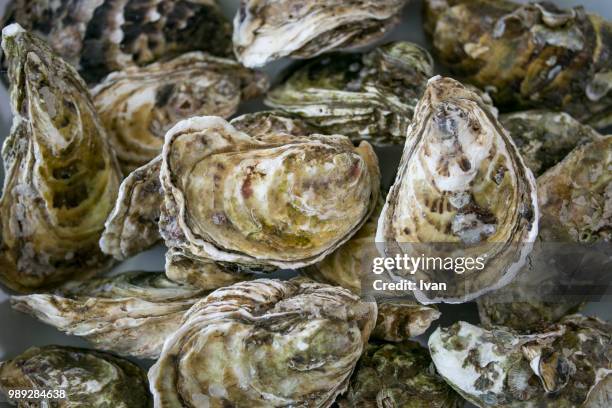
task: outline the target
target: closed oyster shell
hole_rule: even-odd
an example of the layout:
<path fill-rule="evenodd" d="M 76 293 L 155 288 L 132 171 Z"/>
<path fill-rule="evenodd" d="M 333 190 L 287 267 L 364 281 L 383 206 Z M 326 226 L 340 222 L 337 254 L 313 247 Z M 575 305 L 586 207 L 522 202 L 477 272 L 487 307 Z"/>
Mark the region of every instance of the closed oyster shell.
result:
<path fill-rule="evenodd" d="M 125 260 L 153 246 L 161 239 L 158 226 L 163 200 L 159 174 L 161 166 L 161 155 L 150 162 L 132 172 L 122 181 L 114 208 L 105 223 L 105 228 L 99 243 L 102 252 L 112 255 L 116 260 Z"/>
<path fill-rule="evenodd" d="M 327 55 L 301 65 L 288 74 L 287 79 L 268 94 L 265 103 L 269 106 L 297 115 L 326 134 L 338 133 L 348 136 L 354 141 L 367 140 L 377 145 L 404 143 L 406 132 L 412 118 L 415 107 L 426 86 L 428 79 L 433 75 L 433 62 L 429 53 L 417 45 L 409 42 L 395 42 L 384 45 L 365 53 L 350 53 Z"/>
<path fill-rule="evenodd" d="M 554 243 L 571 242 L 583 244 L 612 241 L 612 136 L 597 136 L 592 141 L 574 149 L 565 159 L 537 179 L 540 213 L 540 242 L 531 255 L 532 260 L 520 273 L 515 282 L 504 288 L 478 300 L 480 319 L 486 325 L 503 325 L 522 331 L 540 330 L 569 313 L 577 311 L 587 296 L 564 296 L 558 285 L 570 285 L 561 270 L 562 265 L 551 264 L 550 259 L 558 259 L 568 249 Z M 593 271 L 584 271 L 579 278 L 580 282 L 593 285 L 597 277 Z M 557 299 L 544 301 L 553 297 Z"/>
<path fill-rule="evenodd" d="M 85 283 L 69 285 L 52 294 L 37 294 L 11 297 L 11 304 L 14 309 L 29 314 L 50 325 L 70 335 L 82 336 L 99 349 L 115 352 L 122 355 L 144 358 L 158 358 L 164 342 L 180 325 L 183 316 L 193 304 L 202 299 L 208 294 L 205 290 L 188 285 L 178 284 L 167 279 L 163 272 L 128 272 L 109 278 L 98 278 Z"/>
<path fill-rule="evenodd" d="M 465 322 L 458 322 L 448 328 L 439 328 L 430 336 L 429 345 L 432 357 L 438 371 L 464 398 L 480 407 L 556 407 L 560 408 L 589 407 L 604 407 L 600 405 L 584 403 L 591 389 L 595 395 L 601 393 L 601 387 L 607 387 L 611 368 L 610 353 L 612 349 L 611 325 L 600 320 L 579 315 L 573 315 L 565 318 L 557 325 L 543 332 L 530 335 L 520 335 L 502 328 L 483 329 Z"/>
<path fill-rule="evenodd" d="M 433 36 L 433 46 L 441 61 L 460 77 L 478 86 L 488 89 L 498 108 L 510 110 L 533 107 L 565 110 L 580 121 L 602 128 L 612 123 L 612 24 L 599 16 L 586 13 L 583 8 L 561 9 L 550 2 L 520 4 L 504 0 L 426 0 L 425 5 L 426 28 Z"/>
<path fill-rule="evenodd" d="M 167 133 L 162 155 L 161 179 L 164 197 L 160 230 L 167 246 L 178 250 L 191 259 L 199 258 L 241 265 L 247 269 L 298 268 L 315 263 L 347 241 L 363 224 L 372 212 L 378 199 L 380 176 L 376 157 L 370 145 L 364 142 L 356 149 L 345 136 L 306 135 L 302 136 L 274 132 L 253 136 L 241 132 L 219 117 L 197 117 L 180 122 Z"/>
<path fill-rule="evenodd" d="M 558 112 L 534 110 L 500 115 L 500 122 L 509 132 L 526 164 L 537 177 L 559 162 L 576 147 L 600 137 L 599 133 L 589 126 L 579 122 L 566 113 Z"/>
<path fill-rule="evenodd" d="M 113 260 L 101 252 L 98 243 L 103 226 L 117 196 L 121 175 L 116 159 L 109 145 L 85 84 L 72 67 L 54 54 L 43 41 L 25 31 L 17 23 L 4 28 L 2 45 L 9 64 L 8 74 L 11 82 L 10 95 L 14 118 L 11 133 L 5 141 L 2 152 L 5 168 L 4 190 L 0 203 L 0 281 L 13 290 L 28 291 L 54 285 L 71 278 L 81 278 L 109 268 Z"/>
<path fill-rule="evenodd" d="M 224 16 L 215 0 L 57 0 L 13 0 L 8 7 L 5 20 L 18 23 L 45 39 L 54 50 L 67 61 L 77 68 L 88 82 L 97 82 L 110 72 L 136 65 L 142 66 L 160 59 L 166 59 L 191 51 L 199 50 L 222 56 L 231 56 L 231 26 Z"/>
<path fill-rule="evenodd" d="M 194 116 L 213 115 L 227 118 L 236 112 L 241 101 L 258 96 L 267 90 L 268 82 L 265 74 L 249 70 L 232 60 L 210 56 L 201 52 L 191 52 L 170 60 L 159 62 L 143 67 L 129 67 L 121 71 L 112 73 L 92 90 L 95 104 L 125 173 L 129 172 L 147 163 L 161 152 L 165 133 L 175 124 L 181 120 Z"/>
<path fill-rule="evenodd" d="M 305 1 L 283 0 L 279 1 L 265 0 L 241 0 L 239 9 L 234 19 L 234 32 L 233 37 L 234 51 L 239 61 L 248 67 L 262 66 L 267 63 L 285 56 L 300 58 L 309 58 L 336 49 L 362 46 L 381 38 L 398 20 L 399 14 L 407 0 L 356 1 L 352 0 Z"/>
<path fill-rule="evenodd" d="M 538 231 L 538 211 L 535 180 L 532 173 L 525 165 L 510 137 L 477 93 L 448 78 L 435 77 L 431 79 L 424 96 L 417 106 L 414 121 L 410 128 L 396 180 L 389 193 L 378 223 L 376 242 L 381 244 L 385 256 L 433 257 L 442 259 L 457 257 L 482 258 L 484 266 L 481 270 L 473 268 L 462 273 L 444 269 L 440 270 L 421 268 L 408 278 L 413 280 L 447 284 L 446 290 L 422 291 L 419 286 L 414 292 L 420 303 L 443 302 L 455 303 L 468 301 L 511 282 L 524 262 Z M 409 272 L 397 271 L 401 276 Z"/>
<path fill-rule="evenodd" d="M 275 407 L 287 406 L 330 407 L 336 396 L 345 390 L 352 372 L 365 346 L 376 319 L 376 304 L 362 301 L 345 289 L 322 284 L 261 279 L 255 281 L 239 283 L 216 291 L 194 306 L 187 315 L 181 327 L 165 344 L 161 357 L 148 373 L 156 407 L 200 406 Z"/>
<path fill-rule="evenodd" d="M 152 408 L 152 398 L 147 389 L 148 383 L 145 372 L 136 365 L 126 360 L 104 352 L 63 346 L 45 346 L 43 347 L 33 347 L 11 360 L 0 363 L 0 391 L 5 394 L 10 390 L 22 390 L 35 389 L 48 391 L 53 390 L 65 390 L 67 399 L 53 400 L 39 400 L 39 402 L 15 401 L 19 408 L 35 407 L 76 408 L 106 407 L 121 408 Z"/>
<path fill-rule="evenodd" d="M 463 407 L 464 403 L 463 399 L 436 373 L 427 349 L 415 342 L 407 342 L 396 344 L 374 343 L 370 342 L 360 360 L 350 381 L 349 388 L 347 394 L 338 400 L 340 408 L 385 408 L 389 407 L 418 408 L 426 407 L 435 408 L 455 408 Z"/>

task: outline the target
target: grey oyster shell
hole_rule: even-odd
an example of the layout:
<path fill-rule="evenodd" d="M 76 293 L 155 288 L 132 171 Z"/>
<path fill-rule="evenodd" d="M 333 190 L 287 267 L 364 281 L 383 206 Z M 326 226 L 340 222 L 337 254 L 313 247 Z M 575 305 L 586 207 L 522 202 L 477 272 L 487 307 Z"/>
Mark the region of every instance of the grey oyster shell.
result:
<path fill-rule="evenodd" d="M 238 284 L 217 290 L 193 307 L 176 333 L 166 341 L 161 357 L 148 373 L 156 407 L 167 408 L 194 406 L 279 407 L 293 406 L 314 407 L 330 407 L 338 394 L 344 392 L 354 368 L 365 346 L 376 319 L 376 304 L 362 301 L 346 289 L 314 283 L 262 279 Z"/>
<path fill-rule="evenodd" d="M 265 74 L 246 69 L 233 60 L 215 57 L 199 52 L 191 52 L 169 60 L 159 62 L 143 67 L 128 67 L 121 71 L 112 73 L 92 90 L 95 104 L 125 174 L 147 163 L 161 152 L 165 133 L 175 124 L 181 120 L 194 116 L 213 115 L 227 118 L 236 112 L 241 101 L 259 96 L 268 89 L 268 81 Z"/>
<path fill-rule="evenodd" d="M 394 144 L 403 144 L 417 103 L 424 90 L 428 80 L 433 74 L 433 62 L 429 53 L 417 45 L 409 42 L 393 42 L 364 53 L 349 53 L 325 55 L 313 61 L 309 61 L 290 71 L 285 81 L 268 93 L 265 102 L 268 106 L 297 115 L 326 134 L 338 133 L 348 136 L 354 141 L 367 140 L 376 145 Z"/>
<path fill-rule="evenodd" d="M 417 106 L 413 123 L 410 127 L 396 179 L 388 195 L 378 223 L 376 242 L 381 244 L 381 253 L 385 256 L 424 256 L 442 259 L 460 257 L 482 258 L 485 268 L 461 271 L 420 268 L 416 271 L 396 271 L 395 274 L 417 282 L 446 283 L 446 290 L 414 290 L 417 300 L 422 303 L 441 302 L 458 303 L 468 301 L 507 284 L 512 280 L 524 262 L 538 233 L 538 208 L 535 179 L 531 171 L 526 167 L 511 138 L 499 123 L 479 94 L 448 78 L 436 77 L 431 79 L 423 97 Z"/>
<path fill-rule="evenodd" d="M 535 110 L 499 115 L 500 122 L 509 132 L 526 164 L 537 177 L 559 162 L 576 147 L 580 145 L 596 139 L 601 135 L 592 128 L 579 122 L 566 113 L 560 112 Z"/>
<path fill-rule="evenodd" d="M 105 223 L 105 228 L 99 243 L 102 252 L 112 255 L 116 260 L 125 260 L 153 246 L 161 239 L 158 226 L 163 201 L 161 185 L 159 174 L 161 166 L 161 155 L 131 173 L 121 182 L 117 199 L 113 209 Z"/>
<path fill-rule="evenodd" d="M 241 0 L 239 9 L 234 19 L 233 41 L 235 54 L 240 62 L 249 67 L 263 66 L 267 63 L 285 56 L 300 58 L 309 58 L 336 49 L 362 46 L 381 38 L 398 20 L 400 12 L 407 0 L 356 1 L 352 0 L 302 1 L 288 0 Z"/>
<path fill-rule="evenodd" d="M 281 132 L 250 135 L 240 131 L 220 117 L 196 117 L 180 122 L 167 133 L 162 155 L 161 179 L 164 195 L 160 231 L 168 247 L 182 252 L 186 257 L 235 264 L 250 269 L 300 268 L 317 262 L 348 240 L 366 221 L 374 209 L 379 193 L 380 176 L 377 159 L 371 146 L 364 142 L 357 148 L 344 136 L 305 135 L 297 136 Z"/>
<path fill-rule="evenodd" d="M 560 259 L 567 250 L 564 246 L 554 244 L 566 242 L 584 244 L 612 242 L 612 136 L 598 136 L 593 140 L 574 149 L 565 159 L 537 179 L 541 215 L 539 244 L 530 255 L 531 261 L 519 274 L 516 280 L 506 287 L 478 300 L 480 319 L 486 325 L 503 325 L 525 332 L 540 330 L 562 318 L 566 314 L 578 311 L 586 296 L 563 296 L 559 284 L 570 285 L 562 264 L 551 263 L 552 259 Z M 595 271 L 584 271 L 578 279 L 582 282 L 595 283 L 600 279 Z M 605 248 L 598 248 L 599 255 L 606 256 Z M 603 272 L 602 283 L 608 281 L 607 273 Z"/>
<path fill-rule="evenodd" d="M 18 23 L 45 39 L 56 52 L 79 70 L 87 82 L 97 82 L 109 73 L 135 65 L 142 66 L 160 59 L 168 59 L 186 52 L 199 50 L 220 56 L 231 56 L 231 25 L 225 18 L 215 0 L 24 0 L 14 0 L 8 5 L 5 21 Z"/>
<path fill-rule="evenodd" d="M 612 23 L 595 14 L 589 14 L 581 7 L 562 9 L 550 1 L 532 2 L 526 4 L 505 0 L 426 0 L 424 8 L 425 28 L 433 37 L 433 46 L 441 63 L 445 65 L 459 78 L 489 91 L 497 106 L 504 111 L 514 111 L 522 109 L 542 108 L 566 111 L 578 120 L 599 128 L 603 128 L 612 124 Z"/>
<path fill-rule="evenodd" d="M 54 401 L 42 400 L 36 402 L 21 400 L 15 402 L 19 408 L 44 407 L 63 408 L 83 408 L 102 407 L 125 408 L 148 408 L 153 406 L 151 396 L 148 391 L 148 383 L 146 373 L 136 365 L 126 360 L 104 352 L 63 346 L 46 346 L 42 347 L 33 347 L 11 360 L 0 362 L 0 392 L 7 394 L 8 390 L 22 389 L 55 390 L 66 390 L 66 399 Z"/>
<path fill-rule="evenodd" d="M 480 407 L 516 407 L 525 408 L 538 407 L 573 408 L 580 407 L 602 408 L 609 405 L 597 403 L 602 394 L 609 394 L 610 376 L 612 367 L 610 357 L 612 348 L 611 325 L 600 320 L 579 315 L 572 315 L 563 319 L 559 324 L 539 333 L 528 335 L 520 335 L 502 328 L 483 329 L 465 322 L 458 322 L 448 328 L 439 328 L 430 336 L 429 346 L 433 360 L 440 375 L 466 399 Z"/>
<path fill-rule="evenodd" d="M 5 169 L 3 194 L 0 200 L 0 282 L 14 290 L 24 292 L 56 285 L 68 279 L 83 278 L 109 268 L 114 261 L 99 250 L 98 243 L 106 219 L 117 196 L 121 175 L 115 156 L 110 147 L 86 86 L 74 68 L 55 55 L 43 41 L 22 29 L 19 25 L 14 24 L 4 28 L 2 46 L 8 61 L 8 75 L 11 83 L 10 100 L 14 117 L 10 135 L 6 138 L 2 151 Z"/>
<path fill-rule="evenodd" d="M 350 381 L 348 392 L 337 401 L 340 408 L 386 408 L 391 407 L 414 408 L 459 408 L 464 406 L 464 401 L 435 371 L 428 350 L 415 342 L 407 342 L 395 344 L 376 343 L 370 342 L 364 352 Z"/>
<path fill-rule="evenodd" d="M 126 272 L 114 277 L 93 279 L 85 283 L 67 285 L 53 294 L 37 294 L 11 297 L 11 304 L 14 309 L 29 314 L 50 325 L 68 334 L 83 337 L 99 349 L 115 352 L 122 355 L 144 358 L 158 358 L 165 340 L 180 326 L 183 316 L 193 304 L 205 297 L 209 292 L 196 287 L 176 283 L 167 279 L 163 272 Z"/>

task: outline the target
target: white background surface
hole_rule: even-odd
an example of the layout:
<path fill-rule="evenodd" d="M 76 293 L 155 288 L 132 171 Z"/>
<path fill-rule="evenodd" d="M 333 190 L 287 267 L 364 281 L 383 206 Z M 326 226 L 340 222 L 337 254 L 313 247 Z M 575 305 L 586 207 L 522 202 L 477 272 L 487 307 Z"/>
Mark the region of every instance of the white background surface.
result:
<path fill-rule="evenodd" d="M 12 311 L 9 306 L 7 292 L 0 287 L 0 360 L 12 357 L 20 353 L 30 346 L 52 344 L 87 346 L 87 342 L 75 337 L 65 336 L 53 328 L 40 323 L 28 316 Z M 384 41 L 401 39 L 415 42 L 430 48 L 425 38 L 421 25 L 421 1 L 414 0 L 405 8 L 401 24 L 392 31 Z M 117 267 L 114 271 L 141 270 L 162 270 L 164 264 L 163 255 L 165 249 L 158 247 L 125 262 Z M 446 325 L 458 320 L 476 321 L 474 305 L 442 306 L 443 317 L 438 323 Z M 553 3 L 564 6 L 584 5 L 587 10 L 597 12 L 612 20 L 612 0 L 557 0 Z M 11 122 L 7 91 L 0 85 L 0 142 L 8 134 Z M 612 316 L 611 303 L 599 303 L 589 304 L 585 313 L 596 314 L 609 321 Z M 232 18 L 239 2 L 238 0 L 218 0 L 228 17 Z M 289 62 L 285 60 L 276 62 L 264 69 L 273 77 Z M 392 151 L 385 150 L 383 154 L 391 156 L 380 161 L 384 164 L 396 161 L 401 153 L 401 148 L 397 148 Z M 240 112 L 245 112 L 260 109 L 262 104 L 258 101 L 245 104 Z M 382 168 L 387 182 L 393 177 L 394 167 Z M 0 0 L 0 9 L 4 10 L 7 0 Z M 0 180 L 2 177 L 2 170 L 0 170 Z"/>

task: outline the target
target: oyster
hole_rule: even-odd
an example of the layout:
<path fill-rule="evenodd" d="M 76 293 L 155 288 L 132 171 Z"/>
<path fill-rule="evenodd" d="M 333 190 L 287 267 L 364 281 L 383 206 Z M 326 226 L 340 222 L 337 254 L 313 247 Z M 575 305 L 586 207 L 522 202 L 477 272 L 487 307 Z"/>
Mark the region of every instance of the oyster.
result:
<path fill-rule="evenodd" d="M 24 400 L 14 401 L 21 408 L 31 407 L 78 408 L 106 407 L 121 408 L 152 408 L 152 398 L 147 389 L 148 384 L 145 372 L 135 364 L 111 354 L 92 350 L 60 346 L 46 346 L 44 347 L 32 347 L 14 359 L 0 363 L 0 391 L 8 396 L 8 390 L 64 390 L 67 398 L 55 400 L 38 400 L 38 402 L 28 402 Z"/>
<path fill-rule="evenodd" d="M 83 1 L 67 0 L 13 0 L 8 6 L 5 20 L 18 23 L 45 39 L 56 52 L 78 69 L 88 82 L 97 82 L 110 72 L 136 65 L 142 66 L 160 59 L 166 59 L 186 52 L 198 50 L 221 56 L 231 56 L 231 25 L 225 18 L 215 0 L 87 0 Z"/>
<path fill-rule="evenodd" d="M 264 74 L 249 70 L 232 60 L 215 57 L 199 52 L 192 52 L 167 61 L 158 62 L 144 67 L 129 67 L 119 72 L 112 73 L 92 90 L 95 104 L 125 173 L 145 164 L 160 154 L 165 133 L 180 120 L 199 115 L 212 115 L 228 117 L 235 113 L 241 101 L 258 96 L 267 90 L 268 80 Z"/>
<path fill-rule="evenodd" d="M 425 7 L 425 27 L 433 36 L 433 45 L 442 62 L 460 77 L 478 86 L 488 89 L 497 106 L 503 109 L 513 110 L 533 107 L 565 110 L 579 120 L 597 127 L 612 125 L 612 24 L 599 16 L 586 13 L 583 8 L 561 9 L 550 2 L 537 2 L 523 5 L 505 0 L 426 0 Z"/>
<path fill-rule="evenodd" d="M 566 113 L 547 111 L 526 111 L 501 115 L 499 119 L 502 124 L 510 133 L 518 149 L 526 164 L 537 177 L 545 171 L 559 162 L 571 151 L 577 146 L 599 138 L 600 134 L 588 125 L 583 125 Z"/>
<path fill-rule="evenodd" d="M 0 204 L 0 281 L 13 290 L 28 291 L 57 284 L 70 278 L 83 277 L 110 268 L 113 260 L 101 252 L 98 243 L 106 219 L 111 210 L 118 191 L 121 175 L 116 159 L 109 145 L 85 84 L 72 67 L 55 55 L 43 41 L 25 31 L 17 23 L 4 28 L 2 46 L 9 62 L 10 94 L 14 118 L 11 133 L 5 141 L 2 152 L 5 168 L 4 189 Z"/>
<path fill-rule="evenodd" d="M 431 306 L 425 306 L 409 300 L 377 300 L 378 310 L 376 325 L 371 335 L 372 338 L 391 342 L 400 342 L 420 335 L 426 332 L 434 321 L 440 317 L 441 313 L 435 308 Z"/>
<path fill-rule="evenodd" d="M 384 45 L 365 53 L 347 53 L 324 56 L 301 65 L 288 75 L 286 81 L 268 93 L 265 103 L 269 106 L 297 115 L 326 134 L 338 133 L 348 136 L 354 141 L 367 140 L 375 144 L 404 143 L 407 128 L 412 118 L 415 106 L 433 72 L 433 61 L 428 52 L 415 44 L 408 42 L 395 42 Z"/>
<path fill-rule="evenodd" d="M 543 332 L 530 335 L 521 335 L 499 328 L 488 330 L 463 322 L 456 323 L 448 328 L 439 328 L 430 336 L 429 345 L 432 357 L 438 371 L 464 398 L 480 407 L 551 407 L 562 408 L 579 407 L 604 408 L 609 404 L 585 403 L 591 389 L 595 400 L 597 394 L 601 395 L 603 387 L 609 387 L 611 368 L 610 353 L 612 345 L 611 326 L 603 321 L 578 315 L 573 315 L 565 318 L 557 325 Z"/>
<path fill-rule="evenodd" d="M 482 322 L 487 325 L 503 325 L 522 331 L 541 330 L 547 325 L 557 321 L 567 314 L 579 310 L 582 303 L 588 299 L 588 293 L 572 296 L 564 287 L 574 288 L 583 285 L 608 284 L 609 279 L 603 258 L 612 254 L 604 245 L 592 248 L 601 256 L 595 258 L 584 250 L 578 252 L 570 245 L 558 245 L 564 242 L 583 244 L 605 243 L 612 241 L 612 136 L 600 136 L 590 142 L 576 148 L 561 162 L 538 178 L 539 207 L 541 212 L 540 227 L 540 244 L 536 246 L 531 256 L 531 261 L 520 273 L 515 281 L 508 286 L 478 300 L 479 313 Z M 604 262 L 596 267 L 584 264 L 576 271 L 564 264 L 571 264 L 564 257 L 584 257 L 586 253 L 593 262 Z M 580 276 L 568 275 L 567 270 Z"/>
<path fill-rule="evenodd" d="M 535 181 L 532 173 L 525 165 L 510 137 L 501 126 L 477 93 L 448 78 L 435 77 L 431 79 L 424 96 L 417 106 L 414 121 L 410 128 L 396 179 L 389 193 L 378 223 L 376 242 L 381 244 L 385 256 L 402 257 L 424 257 L 452 261 L 450 269 L 435 264 L 429 269 L 422 266 L 413 271 L 401 270 L 393 272 L 400 277 L 408 276 L 414 282 L 445 283 L 446 290 L 439 286 L 427 291 L 418 286 L 414 293 L 420 302 L 427 303 L 443 301 L 454 303 L 470 300 L 510 282 L 524 262 L 538 231 L 538 210 Z M 482 267 L 460 270 L 453 266 L 457 257 L 479 259 Z"/>
<path fill-rule="evenodd" d="M 350 381 L 348 393 L 338 400 L 340 408 L 385 408 L 389 407 L 418 408 L 426 407 L 435 408 L 458 408 L 463 407 L 464 401 L 435 371 L 431 359 L 427 350 L 415 342 L 407 342 L 396 344 L 374 343 L 370 342 L 360 360 Z"/>
<path fill-rule="evenodd" d="M 163 201 L 159 174 L 161 166 L 161 156 L 135 170 L 124 179 L 121 184 L 115 206 L 106 221 L 104 230 L 99 243 L 101 250 L 119 260 L 124 260 L 141 252 L 155 245 L 160 239 L 158 224 Z"/>
<path fill-rule="evenodd" d="M 308 58 L 336 49 L 362 46 L 381 38 L 399 19 L 399 14 L 407 0 L 396 0 L 360 1 L 350 0 L 306 1 L 283 0 L 279 1 L 265 0 L 241 0 L 239 9 L 234 19 L 234 32 L 233 37 L 234 51 L 239 61 L 248 67 L 262 66 L 267 63 L 285 56 Z"/>
<path fill-rule="evenodd" d="M 82 336 L 98 348 L 124 355 L 145 358 L 157 358 L 165 341 L 180 325 L 182 317 L 189 308 L 208 294 L 205 290 L 193 286 L 178 284 L 167 279 L 163 272 L 129 272 L 110 278 L 98 278 L 84 283 L 68 285 L 54 294 L 35 294 L 24 296 L 12 296 L 11 301 L 13 309 L 29 314 L 50 325 L 70 335 Z"/>
<path fill-rule="evenodd" d="M 262 407 L 307 406 L 312 407 L 330 407 L 336 396 L 345 390 L 352 372 L 365 346 L 376 319 L 376 304 L 361 301 L 359 297 L 342 288 L 314 283 L 261 279 L 237 284 L 213 292 L 189 311 L 180 329 L 166 341 L 161 357 L 148 373 L 156 407 L 211 406 Z"/>
<path fill-rule="evenodd" d="M 302 135 L 296 136 L 283 132 L 273 132 L 252 136 L 242 132 L 219 117 L 197 117 L 180 122 L 167 133 L 162 155 L 161 180 L 164 194 L 160 230 L 167 246 L 179 251 L 192 260 L 201 259 L 236 264 L 249 269 L 298 268 L 315 263 L 347 241 L 363 224 L 372 212 L 378 198 L 380 178 L 377 159 L 370 145 L 364 142 L 356 149 L 345 136 Z"/>

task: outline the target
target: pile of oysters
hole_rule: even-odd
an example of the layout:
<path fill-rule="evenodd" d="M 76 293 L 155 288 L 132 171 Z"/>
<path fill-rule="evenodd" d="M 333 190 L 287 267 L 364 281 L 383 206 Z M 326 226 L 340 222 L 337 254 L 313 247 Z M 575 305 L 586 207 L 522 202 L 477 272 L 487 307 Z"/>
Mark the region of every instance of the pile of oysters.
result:
<path fill-rule="evenodd" d="M 612 23 L 579 7 L 564 10 L 549 2 L 516 3 L 509 0 L 423 0 L 423 26 L 434 54 L 408 41 L 385 42 L 383 38 L 416 8 L 406 0 L 241 0 L 232 23 L 223 15 L 221 0 L 12 0 L 6 8 L 2 33 L 2 61 L 14 121 L 3 145 L 4 182 L 0 204 L 0 283 L 11 296 L 11 307 L 68 334 L 86 339 L 91 349 L 51 345 L 31 348 L 0 364 L 0 395 L 20 407 L 97 408 L 412 407 L 502 407 L 609 408 L 612 404 L 612 324 L 580 312 L 593 295 L 567 290 L 563 248 L 591 248 L 589 262 L 572 271 L 592 286 L 609 283 L 612 253 L 612 135 L 605 136 L 612 123 Z M 391 279 L 449 283 L 444 289 L 372 294 L 367 278 L 373 257 L 481 256 L 484 268 L 442 273 L 438 270 L 391 271 Z M 156 245 L 166 246 L 164 271 L 109 273 L 116 265 Z M 452 307 L 469 301 L 477 304 L 480 325 L 454 319 Z M 19 398 L 14 390 L 65 390 L 65 398 Z M 282 75 L 270 79 L 261 68 L 284 57 L 295 60 Z M 260 99 L 267 109 L 240 115 L 244 101 Z M 383 184 L 380 164 L 394 167 L 394 182 Z M 403 151 L 399 163 L 389 156 L 389 147 Z M 434 62 L 446 70 L 448 77 L 436 75 Z M 446 324 L 427 331 L 441 317 Z M 596 270 L 600 280 L 589 281 Z"/>

